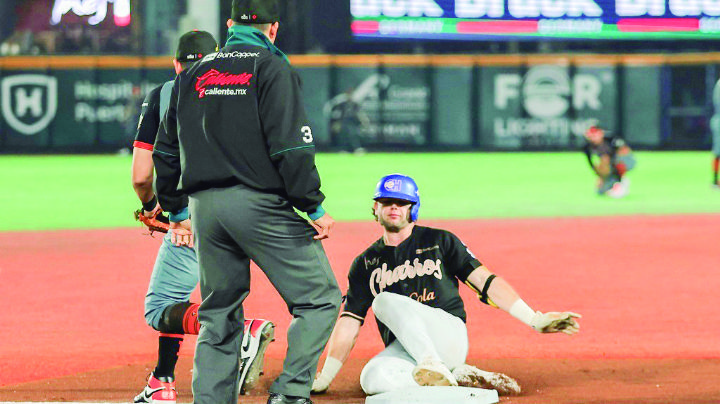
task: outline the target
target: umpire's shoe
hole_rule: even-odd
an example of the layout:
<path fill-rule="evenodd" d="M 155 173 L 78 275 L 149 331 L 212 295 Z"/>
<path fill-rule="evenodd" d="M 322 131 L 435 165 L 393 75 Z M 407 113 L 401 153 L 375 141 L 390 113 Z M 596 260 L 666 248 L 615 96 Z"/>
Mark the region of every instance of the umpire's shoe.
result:
<path fill-rule="evenodd" d="M 276 393 L 271 393 L 269 398 L 266 404 L 313 404 L 313 402 L 308 398 L 293 396 L 287 396 L 282 394 Z"/>

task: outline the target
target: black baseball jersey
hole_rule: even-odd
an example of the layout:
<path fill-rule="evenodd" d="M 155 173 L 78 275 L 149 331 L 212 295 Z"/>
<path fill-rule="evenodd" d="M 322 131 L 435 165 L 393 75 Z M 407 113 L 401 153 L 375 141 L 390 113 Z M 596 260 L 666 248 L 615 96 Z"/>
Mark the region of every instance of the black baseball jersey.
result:
<path fill-rule="evenodd" d="M 320 179 L 315 163 L 315 146 L 309 122 L 304 109 L 299 76 L 288 62 L 267 49 L 254 45 L 227 45 L 218 52 L 208 55 L 179 74 L 171 91 L 170 106 L 161 123 L 153 156 L 157 174 L 156 187 L 161 206 L 171 212 L 179 211 L 188 206 L 178 200 L 178 196 L 212 188 L 224 188 L 240 184 L 261 192 L 275 194 L 288 199 L 295 208 L 304 212 L 314 211 L 325 198 L 320 189 Z"/>
<path fill-rule="evenodd" d="M 604 137 L 602 142 L 598 146 L 587 141 L 584 147 L 584 152 L 591 167 L 594 169 L 594 165 L 592 159 L 593 155 L 600 157 L 609 156 L 612 163 L 615 159 L 617 150 L 626 145 L 625 141 L 621 138 L 617 137 Z"/>
<path fill-rule="evenodd" d="M 140 117 L 138 123 L 137 130 L 133 147 L 136 147 L 152 151 L 157 136 L 157 132 L 160 125 L 161 115 L 166 111 L 161 111 L 161 90 L 168 84 L 166 83 L 154 88 L 147 94 L 142 104 Z"/>
<path fill-rule="evenodd" d="M 471 272 L 481 265 L 471 252 L 455 235 L 448 231 L 415 225 L 409 238 L 396 247 L 386 246 L 382 238 L 374 243 L 354 260 L 349 272 L 349 283 L 343 315 L 363 321 L 374 298 L 381 292 L 385 291 L 407 296 L 429 306 L 442 309 L 466 321 L 464 306 L 458 290 L 459 281 L 465 281 Z M 378 326 L 382 339 L 386 346 L 396 339 L 385 325 L 378 321 Z"/>

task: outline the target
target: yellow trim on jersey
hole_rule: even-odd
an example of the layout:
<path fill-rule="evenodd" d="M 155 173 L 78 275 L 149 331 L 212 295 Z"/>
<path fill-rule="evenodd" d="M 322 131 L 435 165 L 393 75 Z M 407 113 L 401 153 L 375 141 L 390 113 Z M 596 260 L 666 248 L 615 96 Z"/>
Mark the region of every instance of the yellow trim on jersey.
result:
<path fill-rule="evenodd" d="M 487 304 L 492 307 L 497 308 L 499 307 L 488 297 L 490 296 L 483 296 L 481 291 L 477 288 L 468 280 L 467 279 L 464 283 L 477 294 L 479 300 L 484 303 Z"/>

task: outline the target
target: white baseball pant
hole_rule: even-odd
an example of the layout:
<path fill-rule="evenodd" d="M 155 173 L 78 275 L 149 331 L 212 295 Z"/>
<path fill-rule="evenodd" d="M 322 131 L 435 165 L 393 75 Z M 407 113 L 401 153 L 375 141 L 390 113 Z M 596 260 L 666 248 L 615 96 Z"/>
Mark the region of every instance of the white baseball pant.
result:
<path fill-rule="evenodd" d="M 408 297 L 388 292 L 382 292 L 375 297 L 372 306 L 375 316 L 390 329 L 397 339 L 384 350 L 370 360 L 362 370 L 360 378 L 361 386 L 368 396 L 405 388 L 418 386 L 412 376 L 412 372 L 417 363 L 429 357 L 442 362 L 451 370 L 465 362 L 468 351 L 468 339 L 466 325 L 461 319 L 443 310 L 425 305 Z"/>

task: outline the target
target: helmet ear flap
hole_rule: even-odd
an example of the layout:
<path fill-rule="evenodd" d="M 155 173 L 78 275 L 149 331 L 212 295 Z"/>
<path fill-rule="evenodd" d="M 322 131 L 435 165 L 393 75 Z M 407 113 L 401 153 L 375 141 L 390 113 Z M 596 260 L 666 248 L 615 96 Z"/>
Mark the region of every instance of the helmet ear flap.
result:
<path fill-rule="evenodd" d="M 411 209 L 410 212 L 410 218 L 411 222 L 416 222 L 418 219 L 420 206 L 420 202 L 418 201 L 419 202 L 413 204 Z"/>

